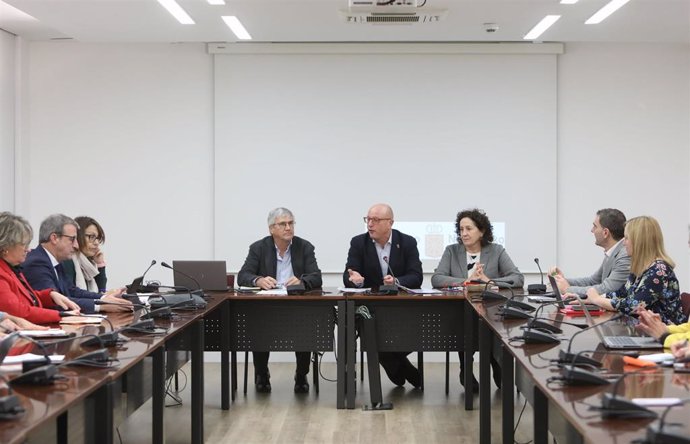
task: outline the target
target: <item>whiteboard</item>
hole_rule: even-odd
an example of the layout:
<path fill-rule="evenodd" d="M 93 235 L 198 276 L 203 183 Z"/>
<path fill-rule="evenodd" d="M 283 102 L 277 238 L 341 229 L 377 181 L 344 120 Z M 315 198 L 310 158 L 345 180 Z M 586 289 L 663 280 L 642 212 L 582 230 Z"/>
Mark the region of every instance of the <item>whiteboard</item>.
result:
<path fill-rule="evenodd" d="M 324 273 L 343 271 L 351 237 L 364 232 L 362 218 L 372 204 L 385 201 L 393 207 L 397 221 L 453 221 L 459 209 L 482 207 L 492 220 L 504 222 L 509 255 L 522 271 L 535 271 L 534 256 L 544 263 L 556 263 L 557 55 L 544 54 L 216 54 L 214 63 L 215 139 L 214 202 L 215 258 L 228 261 L 229 270 L 239 270 L 251 243 L 269 233 L 265 217 L 271 209 L 282 205 L 295 212 L 296 234 L 314 243 L 319 264 Z M 425 272 L 432 272 L 436 264 L 424 261 Z"/>

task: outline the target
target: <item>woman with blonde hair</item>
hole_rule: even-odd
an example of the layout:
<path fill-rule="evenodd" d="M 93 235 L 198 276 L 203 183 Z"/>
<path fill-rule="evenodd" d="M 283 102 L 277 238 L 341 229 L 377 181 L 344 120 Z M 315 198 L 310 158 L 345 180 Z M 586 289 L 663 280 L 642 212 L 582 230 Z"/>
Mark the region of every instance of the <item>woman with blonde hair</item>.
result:
<path fill-rule="evenodd" d="M 641 216 L 626 221 L 624 241 L 626 250 L 631 259 L 630 275 L 624 286 L 617 290 L 601 295 L 591 287 L 587 292 L 587 301 L 610 311 L 618 311 L 624 314 L 631 314 L 640 309 L 645 308 L 659 315 L 662 322 L 678 324 L 687 321 L 682 311 L 678 281 L 673 270 L 675 264 L 665 251 L 663 237 L 659 223 L 651 216 Z"/>

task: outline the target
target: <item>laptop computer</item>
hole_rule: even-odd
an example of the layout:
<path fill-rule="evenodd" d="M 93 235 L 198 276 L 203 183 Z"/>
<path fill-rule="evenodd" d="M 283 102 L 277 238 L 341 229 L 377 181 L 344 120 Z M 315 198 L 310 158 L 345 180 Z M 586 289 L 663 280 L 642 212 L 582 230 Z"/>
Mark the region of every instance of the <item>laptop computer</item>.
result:
<path fill-rule="evenodd" d="M 585 316 L 588 324 L 594 326 L 593 329 L 596 333 L 604 347 L 611 350 L 629 350 L 662 349 L 663 345 L 654 338 L 645 336 L 625 336 L 613 335 L 609 327 L 604 324 L 595 325 L 587 307 L 586 307 L 581 298 L 577 297 L 578 302 L 582 305 Z"/>
<path fill-rule="evenodd" d="M 564 295 L 563 294 L 558 287 L 554 276 L 550 275 L 549 274 L 548 279 L 550 284 L 556 297 L 555 300 L 557 306 L 561 309 L 565 309 L 567 308 L 563 300 Z M 600 308 L 595 305 L 591 304 L 585 304 L 589 310 L 595 310 Z"/>
<path fill-rule="evenodd" d="M 172 264 L 174 271 L 174 285 L 188 288 L 192 290 L 196 290 L 200 288 L 205 291 L 228 291 L 226 265 L 226 261 L 196 261 L 174 260 Z"/>

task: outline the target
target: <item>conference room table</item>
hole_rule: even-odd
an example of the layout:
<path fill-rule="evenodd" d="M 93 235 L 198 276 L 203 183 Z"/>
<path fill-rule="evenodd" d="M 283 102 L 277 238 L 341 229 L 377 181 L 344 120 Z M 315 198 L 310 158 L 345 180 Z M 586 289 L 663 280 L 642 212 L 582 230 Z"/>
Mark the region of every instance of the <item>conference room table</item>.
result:
<path fill-rule="evenodd" d="M 204 329 L 204 318 L 219 309 L 226 300 L 225 294 L 212 294 L 207 299 L 207 308 L 187 311 L 176 310 L 173 319 L 155 319 L 158 334 L 150 335 L 124 330 L 119 335 L 126 340 L 122 345 L 108 348 L 110 357 L 117 360 L 117 365 L 106 368 L 97 368 L 62 365 L 58 367 L 60 375 L 65 378 L 51 385 L 37 386 L 15 386 L 14 390 L 26 412 L 16 419 L 0 420 L 0 443 L 23 442 L 35 435 L 54 437 L 56 442 L 68 442 L 68 410 L 79 405 L 84 411 L 83 431 L 85 443 L 113 443 L 116 411 L 123 386 L 127 386 L 128 395 L 141 396 L 131 374 L 132 370 L 146 358 L 150 358 L 152 371 L 150 378 L 152 405 L 152 419 L 151 442 L 160 443 L 165 441 L 164 412 L 166 369 L 166 351 L 183 350 L 190 352 L 192 369 L 191 392 L 190 443 L 203 443 L 204 380 L 203 375 Z M 109 322 L 104 322 L 99 326 L 64 326 L 77 335 L 99 333 L 123 327 L 137 321 L 141 312 L 131 313 L 112 313 L 108 315 Z M 80 348 L 78 338 L 67 350 L 66 361 L 98 347 Z M 50 347 L 64 347 L 48 345 L 49 351 L 53 351 Z"/>
<path fill-rule="evenodd" d="M 332 289 L 310 291 L 302 295 L 261 294 L 236 292 L 218 293 L 224 299 L 224 303 L 220 309 L 206 317 L 205 346 L 206 351 L 221 351 L 221 409 L 229 409 L 230 399 L 234 400 L 237 388 L 237 352 L 266 351 L 293 351 L 313 352 L 334 350 L 334 326 L 338 326 L 337 394 L 336 401 L 336 408 L 345 408 L 347 386 L 346 388 L 345 366 L 347 359 L 345 348 L 346 318 L 345 296 Z"/>
<path fill-rule="evenodd" d="M 466 368 L 472 368 L 473 356 L 475 348 L 475 332 L 467 326 L 473 311 L 466 306 L 466 298 L 463 292 L 446 292 L 441 294 L 411 294 L 385 295 L 354 293 L 345 293 L 348 316 L 347 335 L 347 387 L 355 387 L 355 376 L 356 345 L 355 338 L 356 324 L 354 315 L 360 307 L 366 307 L 373 317 L 376 339 L 374 344 L 362 339 L 362 349 L 375 348 L 377 352 L 409 352 L 413 351 L 462 352 Z M 378 367 L 371 364 L 378 361 L 375 353 L 369 357 L 369 387 L 372 394 L 372 407 L 382 401 Z M 350 390 L 347 394 L 347 408 L 355 408 L 355 390 Z M 465 409 L 472 409 L 473 397 L 470 389 L 465 398 Z M 472 387 L 472 372 L 465 372 L 465 387 Z M 423 380 L 423 364 L 419 369 Z M 446 388 L 449 382 L 446 377 Z"/>
<path fill-rule="evenodd" d="M 568 348 L 568 340 L 582 329 L 562 322 L 586 323 L 585 318 L 565 316 L 554 307 L 546 308 L 540 316 L 552 319 L 553 324 L 563 329 L 561 344 L 527 344 L 520 339 L 526 319 L 505 319 L 499 314 L 503 303 L 471 301 L 475 316 L 474 322 L 479 336 L 480 368 L 480 443 L 491 443 L 491 393 L 489 360 L 493 342 L 499 341 L 502 365 L 502 443 L 514 443 L 515 397 L 514 387 L 531 404 L 534 412 L 533 429 L 534 444 L 545 444 L 549 442 L 549 432 L 559 444 L 572 443 L 631 442 L 645 438 L 648 425 L 659 423 L 654 419 L 604 419 L 600 410 L 602 394 L 611 392 L 617 388 L 616 395 L 627 398 L 688 398 L 690 394 L 690 378 L 688 374 L 679 374 L 668 368 L 641 369 L 624 364 L 622 355 L 605 349 L 594 329 L 584 331 L 573 339 L 572 352 L 592 350 L 588 355 L 602 363 L 612 383 L 605 385 L 562 385 L 556 378 L 561 376 L 560 370 L 551 362 L 558 359 L 560 348 Z M 608 322 L 614 314 L 606 313 L 594 319 L 597 324 L 605 322 L 613 334 L 634 335 L 634 330 L 625 320 Z M 684 424 L 683 433 L 690 437 L 690 428 L 687 424 L 688 408 L 679 406 L 668 411 L 668 422 Z M 616 385 L 616 381 L 623 373 L 628 374 Z M 662 413 L 664 409 L 652 408 L 656 413 Z"/>

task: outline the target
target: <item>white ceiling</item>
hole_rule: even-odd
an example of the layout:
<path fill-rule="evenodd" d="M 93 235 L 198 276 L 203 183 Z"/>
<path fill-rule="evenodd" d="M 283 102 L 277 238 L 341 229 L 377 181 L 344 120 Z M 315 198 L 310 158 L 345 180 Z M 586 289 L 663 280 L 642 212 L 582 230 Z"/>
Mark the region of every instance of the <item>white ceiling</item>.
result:
<path fill-rule="evenodd" d="M 233 42 L 238 41 L 221 20 L 222 15 L 237 15 L 256 42 L 386 42 L 390 41 L 423 42 L 522 41 L 522 37 L 546 14 L 562 14 L 561 19 L 541 36 L 541 40 L 559 42 L 690 42 L 690 0 L 632 0 L 599 25 L 584 25 L 584 21 L 610 0 L 580 0 L 576 5 L 561 5 L 558 0 L 427 0 L 426 8 L 447 8 L 447 19 L 437 23 L 408 25 L 370 25 L 345 23 L 337 10 L 347 7 L 347 0 L 226 0 L 225 6 L 211 6 L 204 0 L 176 0 L 195 21 L 196 25 L 181 25 L 154 0 L 0 0 L 0 28 L 29 40 L 43 40 L 69 38 L 83 42 Z M 482 25 L 491 21 L 501 26 L 497 32 L 488 34 Z"/>

